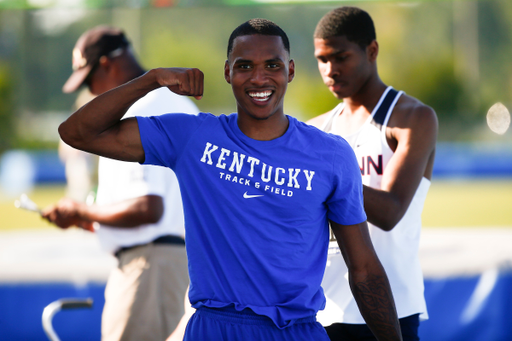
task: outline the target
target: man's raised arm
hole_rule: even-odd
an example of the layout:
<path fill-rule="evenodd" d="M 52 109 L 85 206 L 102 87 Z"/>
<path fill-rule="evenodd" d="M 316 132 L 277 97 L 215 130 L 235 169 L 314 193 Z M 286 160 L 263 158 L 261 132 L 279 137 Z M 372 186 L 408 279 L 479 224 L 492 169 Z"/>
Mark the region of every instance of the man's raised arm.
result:
<path fill-rule="evenodd" d="M 139 77 L 123 85 L 109 91 L 97 97 L 72 114 L 68 119 L 59 126 L 59 133 L 63 141 L 72 147 L 98 155 L 110 158 L 126 161 L 143 162 L 145 157 L 139 134 L 138 124 L 135 118 L 121 119 L 131 105 L 151 91 L 163 86 L 180 95 L 193 96 L 198 99 L 202 98 L 203 90 L 203 73 L 197 69 L 175 68 L 160 68 L 151 70 Z"/>
<path fill-rule="evenodd" d="M 402 340 L 398 319 L 393 297 L 386 273 L 375 252 L 370 238 L 366 221 L 356 225 L 341 225 L 331 221 L 331 228 L 336 237 L 339 246 L 349 271 L 349 281 L 350 287 L 359 309 L 368 326 L 379 341 L 397 341 Z"/>

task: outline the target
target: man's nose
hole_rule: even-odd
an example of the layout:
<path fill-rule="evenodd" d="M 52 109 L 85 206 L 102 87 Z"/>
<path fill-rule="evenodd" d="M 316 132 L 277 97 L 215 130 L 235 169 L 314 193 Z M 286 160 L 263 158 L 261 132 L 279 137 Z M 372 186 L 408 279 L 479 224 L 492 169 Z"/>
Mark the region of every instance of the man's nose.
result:
<path fill-rule="evenodd" d="M 251 82 L 256 85 L 265 83 L 267 79 L 267 74 L 265 69 L 261 67 L 255 67 L 253 70 L 251 77 Z"/>
<path fill-rule="evenodd" d="M 339 74 L 339 72 L 335 67 L 335 66 L 332 62 L 328 61 L 330 62 L 325 63 L 324 68 L 324 75 L 328 77 L 333 78 L 334 76 Z"/>

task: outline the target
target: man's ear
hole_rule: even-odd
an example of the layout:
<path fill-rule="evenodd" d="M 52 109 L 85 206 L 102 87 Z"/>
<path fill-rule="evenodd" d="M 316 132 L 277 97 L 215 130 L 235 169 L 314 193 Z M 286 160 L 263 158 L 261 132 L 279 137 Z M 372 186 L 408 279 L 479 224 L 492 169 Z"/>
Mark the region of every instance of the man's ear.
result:
<path fill-rule="evenodd" d="M 225 61 L 224 72 L 224 76 L 227 83 L 231 84 L 230 79 L 230 72 L 229 61 L 227 60 Z"/>
<path fill-rule="evenodd" d="M 293 59 L 289 61 L 289 66 L 288 83 L 289 83 L 294 79 L 295 71 L 295 64 Z"/>
<path fill-rule="evenodd" d="M 376 61 L 378 54 L 379 50 L 379 46 L 376 40 L 373 40 L 366 48 L 369 61 L 372 62 Z"/>
<path fill-rule="evenodd" d="M 110 65 L 110 61 L 107 56 L 104 56 L 100 57 L 100 58 L 98 62 L 101 67 L 108 67 Z"/>
<path fill-rule="evenodd" d="M 112 70 L 113 72 L 113 64 L 111 60 L 106 56 L 101 56 L 98 62 L 98 69 L 101 69 L 100 72 L 108 75 Z"/>

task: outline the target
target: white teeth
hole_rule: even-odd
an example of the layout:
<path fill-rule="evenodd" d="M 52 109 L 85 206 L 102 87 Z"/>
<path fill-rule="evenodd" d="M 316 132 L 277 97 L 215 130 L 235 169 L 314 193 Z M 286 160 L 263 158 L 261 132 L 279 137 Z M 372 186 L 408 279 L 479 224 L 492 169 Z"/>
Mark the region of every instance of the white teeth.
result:
<path fill-rule="evenodd" d="M 263 101 L 267 99 L 272 93 L 272 91 L 265 91 L 261 92 L 248 92 L 249 96 L 258 101 Z"/>

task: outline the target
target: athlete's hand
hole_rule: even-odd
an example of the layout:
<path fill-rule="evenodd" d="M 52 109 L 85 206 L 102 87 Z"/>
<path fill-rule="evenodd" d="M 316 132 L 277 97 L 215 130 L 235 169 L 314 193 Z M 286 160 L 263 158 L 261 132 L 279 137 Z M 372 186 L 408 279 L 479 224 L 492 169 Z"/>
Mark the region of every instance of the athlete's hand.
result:
<path fill-rule="evenodd" d="M 175 93 L 181 95 L 192 96 L 199 100 L 203 97 L 204 81 L 204 76 L 203 72 L 195 68 L 160 68 L 156 70 L 156 74 L 157 80 L 160 86 L 165 86 Z"/>

